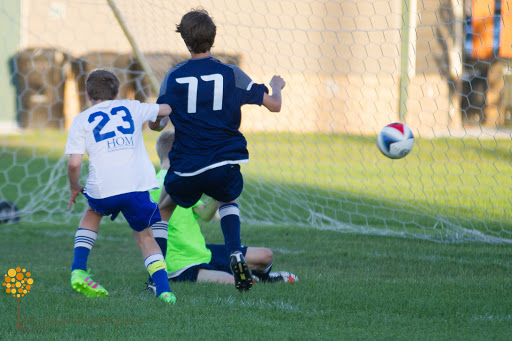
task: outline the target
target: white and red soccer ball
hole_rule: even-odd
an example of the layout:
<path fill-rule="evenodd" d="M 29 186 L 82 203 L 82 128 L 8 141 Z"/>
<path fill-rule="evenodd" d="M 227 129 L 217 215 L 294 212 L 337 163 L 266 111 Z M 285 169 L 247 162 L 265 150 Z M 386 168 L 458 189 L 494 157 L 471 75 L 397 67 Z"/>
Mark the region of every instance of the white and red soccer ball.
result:
<path fill-rule="evenodd" d="M 387 157 L 391 159 L 400 159 L 409 154 L 413 147 L 415 141 L 412 132 L 408 126 L 398 122 L 389 124 L 382 128 L 377 138 L 377 143 L 380 151 Z"/>

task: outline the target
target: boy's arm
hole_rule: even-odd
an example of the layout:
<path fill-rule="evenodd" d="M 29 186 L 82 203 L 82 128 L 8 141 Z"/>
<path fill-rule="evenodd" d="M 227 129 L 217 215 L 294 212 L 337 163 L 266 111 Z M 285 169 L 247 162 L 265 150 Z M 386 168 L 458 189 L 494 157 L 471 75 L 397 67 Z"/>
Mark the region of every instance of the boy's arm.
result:
<path fill-rule="evenodd" d="M 205 204 L 201 204 L 194 207 L 193 208 L 194 213 L 200 218 L 205 221 L 208 222 L 213 218 L 218 209 L 217 201 L 212 199 Z"/>
<path fill-rule="evenodd" d="M 272 95 L 268 95 L 267 93 L 264 93 L 263 101 L 262 103 L 269 111 L 274 112 L 278 112 L 281 110 L 282 100 L 281 91 L 284 87 L 286 83 L 281 76 L 274 75 L 270 82 L 270 86 L 272 90 Z"/>
<path fill-rule="evenodd" d="M 170 106 L 167 104 L 159 104 L 159 112 L 157 118 L 155 122 L 148 122 L 148 127 L 152 130 L 156 131 L 160 131 L 164 129 L 169 120 L 169 116 L 172 110 Z"/>
<path fill-rule="evenodd" d="M 84 154 L 70 154 L 68 165 L 68 177 L 70 188 L 70 197 L 68 206 L 68 210 L 70 210 L 74 202 L 76 205 L 76 197 L 83 191 L 84 187 L 79 184 L 79 180 L 83 155 Z"/>

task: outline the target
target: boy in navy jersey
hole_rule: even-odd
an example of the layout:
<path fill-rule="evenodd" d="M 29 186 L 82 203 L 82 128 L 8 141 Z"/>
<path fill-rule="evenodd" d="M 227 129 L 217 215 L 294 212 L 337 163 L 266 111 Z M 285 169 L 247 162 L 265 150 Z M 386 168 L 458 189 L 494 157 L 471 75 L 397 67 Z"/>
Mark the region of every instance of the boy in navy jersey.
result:
<path fill-rule="evenodd" d="M 240 233 L 239 209 L 236 200 L 243 190 L 243 181 L 239 164 L 248 162 L 248 153 L 246 139 L 239 130 L 241 119 L 241 105 L 252 104 L 262 105 L 272 112 L 280 112 L 282 103 L 281 90 L 286 84 L 280 76 L 273 76 L 270 82 L 272 96 L 265 85 L 255 83 L 237 66 L 223 63 L 212 57 L 210 50 L 213 45 L 216 33 L 216 25 L 204 9 L 197 9 L 185 14 L 177 28 L 191 54 L 191 58 L 170 69 L 162 83 L 157 103 L 170 105 L 172 109 L 171 119 L 175 129 L 175 141 L 169 156 L 171 165 L 164 182 L 165 189 L 162 193 L 159 203 L 162 219 L 159 229 L 166 228 L 169 219 L 177 205 L 188 208 L 197 203 L 203 193 L 218 201 L 222 229 L 226 245 L 230 255 L 230 266 L 234 276 L 236 288 L 240 291 L 248 291 L 252 285 L 251 273 L 243 256 Z M 158 238 L 157 233 L 163 235 L 166 231 L 154 231 L 155 237 L 165 255 L 166 246 L 162 238 Z"/>
<path fill-rule="evenodd" d="M 169 221 L 167 238 L 169 242 L 167 250 L 166 261 L 169 280 L 175 282 L 213 282 L 227 284 L 234 284 L 234 276 L 232 276 L 226 246 L 218 244 L 207 244 L 197 220 L 210 221 L 217 211 L 217 203 L 211 200 L 206 202 L 199 201 L 189 208 L 176 207 Z M 254 281 L 265 283 L 294 283 L 299 280 L 296 275 L 285 271 L 271 272 L 273 265 L 273 253 L 270 249 L 262 247 L 250 247 L 242 246 L 242 252 L 252 273 Z M 156 150 L 160 160 L 160 169 L 157 173 L 157 178 L 160 188 L 151 190 L 150 194 L 154 201 L 158 201 L 166 174 L 170 166 L 168 154 L 172 147 L 174 139 L 174 131 L 167 130 L 161 133 L 156 142 Z M 156 290 L 155 284 L 149 278 L 147 286 L 152 291 Z"/>

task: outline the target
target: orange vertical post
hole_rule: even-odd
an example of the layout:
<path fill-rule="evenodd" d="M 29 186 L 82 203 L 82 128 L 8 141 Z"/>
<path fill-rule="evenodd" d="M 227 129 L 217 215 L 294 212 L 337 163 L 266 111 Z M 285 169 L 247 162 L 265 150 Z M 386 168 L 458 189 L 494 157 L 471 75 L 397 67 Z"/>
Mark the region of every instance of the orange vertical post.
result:
<path fill-rule="evenodd" d="M 495 0 L 472 0 L 472 22 L 471 22 L 473 33 L 473 58 L 482 60 L 494 58 L 493 49 L 494 14 L 495 8 Z"/>

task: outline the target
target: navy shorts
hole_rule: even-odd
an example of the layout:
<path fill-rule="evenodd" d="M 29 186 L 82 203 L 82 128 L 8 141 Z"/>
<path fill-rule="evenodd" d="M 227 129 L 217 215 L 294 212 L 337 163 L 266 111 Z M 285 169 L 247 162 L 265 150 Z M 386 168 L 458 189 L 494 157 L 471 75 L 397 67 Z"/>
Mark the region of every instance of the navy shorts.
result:
<path fill-rule="evenodd" d="M 111 216 L 112 221 L 116 219 L 117 216 L 121 211 L 132 229 L 139 232 L 154 224 L 156 222 L 161 220 L 160 213 L 157 205 L 151 198 L 148 191 L 144 192 L 134 192 L 117 195 L 101 199 L 95 199 L 90 197 L 84 193 L 84 194 L 88 200 L 89 206 L 96 212 L 104 216 Z"/>
<path fill-rule="evenodd" d="M 214 168 L 194 176 L 186 177 L 177 175 L 171 171 L 168 172 L 165 178 L 164 184 L 166 191 L 174 201 L 180 206 L 187 208 L 191 207 L 198 202 L 203 194 L 205 194 L 218 201 L 225 202 L 229 202 L 238 198 L 242 192 L 243 188 L 243 178 L 238 164 L 226 165 Z"/>
<path fill-rule="evenodd" d="M 207 244 L 206 247 L 211 250 L 212 256 L 210 263 L 204 263 L 193 266 L 187 269 L 178 276 L 169 279 L 174 282 L 196 282 L 197 280 L 198 273 L 200 269 L 213 270 L 226 272 L 232 275 L 231 269 L 229 265 L 229 252 L 225 245 L 211 244 Z M 242 252 L 245 257 L 247 251 L 247 247 L 242 246 Z"/>

